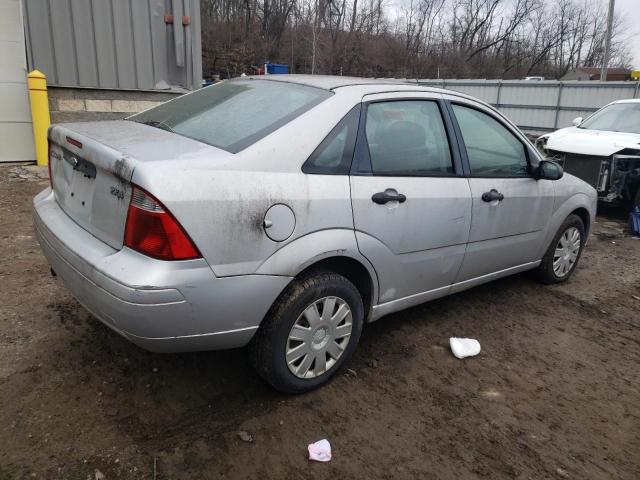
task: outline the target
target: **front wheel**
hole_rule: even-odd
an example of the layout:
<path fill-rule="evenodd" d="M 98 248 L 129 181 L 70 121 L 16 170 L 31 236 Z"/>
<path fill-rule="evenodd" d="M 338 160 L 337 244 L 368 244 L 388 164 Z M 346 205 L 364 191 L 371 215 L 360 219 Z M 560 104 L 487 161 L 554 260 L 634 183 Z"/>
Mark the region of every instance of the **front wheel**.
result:
<path fill-rule="evenodd" d="M 579 216 L 572 214 L 564 221 L 550 245 L 537 271 L 539 279 L 544 283 L 549 284 L 564 282 L 570 278 L 578 264 L 586 239 L 585 227 L 583 221 Z"/>
<path fill-rule="evenodd" d="M 350 358 L 356 347 L 362 330 L 364 311 L 362 299 L 356 287 L 346 278 L 335 273 L 322 271 L 294 280 L 276 302 L 270 311 L 250 345 L 250 356 L 254 367 L 261 376 L 276 389 L 286 393 L 302 393 L 316 388 L 328 382 Z"/>

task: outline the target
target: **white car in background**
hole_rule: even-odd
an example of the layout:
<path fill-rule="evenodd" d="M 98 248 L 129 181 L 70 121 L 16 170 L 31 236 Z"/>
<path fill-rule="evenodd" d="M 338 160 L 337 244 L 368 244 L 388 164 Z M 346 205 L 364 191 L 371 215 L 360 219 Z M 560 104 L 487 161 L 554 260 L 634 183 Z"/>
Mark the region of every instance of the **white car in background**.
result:
<path fill-rule="evenodd" d="M 573 120 L 574 126 L 562 129 L 538 138 L 536 145 L 546 156 L 562 165 L 564 171 L 582 179 L 595 188 L 601 201 L 636 206 L 640 205 L 640 99 L 616 101 L 605 106 L 585 119 L 579 117 Z"/>

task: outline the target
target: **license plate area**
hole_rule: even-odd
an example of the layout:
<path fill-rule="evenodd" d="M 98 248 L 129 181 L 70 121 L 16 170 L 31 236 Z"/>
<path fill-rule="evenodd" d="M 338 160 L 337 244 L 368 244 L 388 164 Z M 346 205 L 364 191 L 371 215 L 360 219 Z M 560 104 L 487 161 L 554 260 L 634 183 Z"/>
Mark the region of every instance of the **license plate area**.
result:
<path fill-rule="evenodd" d="M 63 157 L 64 161 L 70 165 L 74 171 L 78 172 L 86 178 L 91 179 L 95 179 L 96 175 L 96 169 L 94 165 L 88 161 L 82 158 L 75 155 L 68 150 L 63 148 Z"/>
<path fill-rule="evenodd" d="M 92 210 L 92 202 L 94 197 L 96 173 L 96 169 L 93 164 L 66 149 L 62 148 L 62 163 L 63 175 L 66 181 L 66 187 L 63 192 L 57 192 L 63 196 L 63 203 L 68 213 L 76 214 L 84 218 L 89 217 Z"/>
<path fill-rule="evenodd" d="M 81 227 L 113 248 L 118 249 L 122 248 L 126 218 L 131 195 L 128 181 L 121 178 L 112 172 L 123 158 L 121 154 L 92 141 L 78 136 L 82 142 L 82 148 L 63 145 L 50 138 L 52 185 L 57 203 L 64 212 Z"/>

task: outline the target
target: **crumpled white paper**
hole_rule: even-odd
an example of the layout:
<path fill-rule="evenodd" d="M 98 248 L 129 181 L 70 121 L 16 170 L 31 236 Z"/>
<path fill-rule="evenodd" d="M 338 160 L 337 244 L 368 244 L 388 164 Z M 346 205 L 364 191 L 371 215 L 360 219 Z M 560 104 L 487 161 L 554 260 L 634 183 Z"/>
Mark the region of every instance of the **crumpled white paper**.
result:
<path fill-rule="evenodd" d="M 466 338 L 461 338 L 451 337 L 450 340 L 450 346 L 453 353 L 456 357 L 460 359 L 477 355 L 480 353 L 481 349 L 480 342 L 479 344 L 478 340 Z"/>
<path fill-rule="evenodd" d="M 332 457 L 330 444 L 328 440 L 323 439 L 308 445 L 309 459 L 321 462 L 326 462 L 330 461 Z"/>

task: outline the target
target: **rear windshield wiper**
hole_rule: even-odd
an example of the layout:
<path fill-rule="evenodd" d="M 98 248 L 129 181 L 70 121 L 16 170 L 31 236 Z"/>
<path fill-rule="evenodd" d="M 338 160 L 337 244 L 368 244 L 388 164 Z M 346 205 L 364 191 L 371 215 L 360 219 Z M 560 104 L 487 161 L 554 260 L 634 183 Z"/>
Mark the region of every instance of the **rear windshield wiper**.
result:
<path fill-rule="evenodd" d="M 172 128 L 170 126 L 163 122 L 154 120 L 149 120 L 144 122 L 142 122 L 146 125 L 147 125 L 165 130 L 170 132 L 174 132 Z"/>

